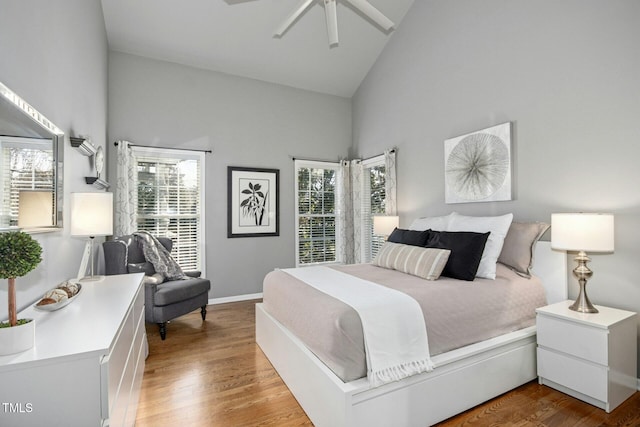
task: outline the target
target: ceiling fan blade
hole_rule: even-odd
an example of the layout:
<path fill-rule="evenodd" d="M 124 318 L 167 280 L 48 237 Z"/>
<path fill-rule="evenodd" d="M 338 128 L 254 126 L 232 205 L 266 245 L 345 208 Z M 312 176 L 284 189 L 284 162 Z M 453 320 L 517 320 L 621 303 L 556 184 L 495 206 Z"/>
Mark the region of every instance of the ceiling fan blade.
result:
<path fill-rule="evenodd" d="M 348 2 L 370 19 L 385 30 L 385 31 L 389 31 L 394 28 L 394 23 L 383 14 L 366 0 L 347 0 Z"/>
<path fill-rule="evenodd" d="M 338 35 L 337 17 L 336 0 L 324 0 L 326 20 L 329 43 L 329 46 L 332 47 L 337 46 L 339 42 Z"/>
<path fill-rule="evenodd" d="M 299 17 L 309 9 L 313 4 L 317 0 L 303 0 L 299 7 L 278 27 L 274 35 L 277 37 L 282 37 L 283 35 Z"/>

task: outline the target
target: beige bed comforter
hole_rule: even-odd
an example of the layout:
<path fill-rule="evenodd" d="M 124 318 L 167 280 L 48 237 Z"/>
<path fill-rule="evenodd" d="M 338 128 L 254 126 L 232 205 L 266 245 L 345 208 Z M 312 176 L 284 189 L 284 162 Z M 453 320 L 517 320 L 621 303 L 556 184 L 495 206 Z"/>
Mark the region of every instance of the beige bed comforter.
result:
<path fill-rule="evenodd" d="M 435 281 L 429 281 L 403 273 L 366 264 L 333 267 L 338 270 L 404 292 L 417 300 L 423 311 L 428 334 L 429 347 L 432 356 L 438 354 L 530 326 L 535 324 L 535 309 L 546 304 L 543 286 L 538 278 L 524 279 L 499 263 L 496 280 L 480 279 L 470 282 L 442 277 Z M 342 380 L 347 382 L 366 376 L 366 361 L 361 321 L 355 309 L 311 287 L 281 271 L 273 271 L 265 277 L 263 290 L 264 308 L 295 335 Z"/>

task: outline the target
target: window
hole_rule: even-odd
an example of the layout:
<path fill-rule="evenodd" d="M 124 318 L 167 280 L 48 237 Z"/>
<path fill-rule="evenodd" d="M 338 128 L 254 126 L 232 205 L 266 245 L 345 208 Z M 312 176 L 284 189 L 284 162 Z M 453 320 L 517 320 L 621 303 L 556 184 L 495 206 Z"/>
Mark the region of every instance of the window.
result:
<path fill-rule="evenodd" d="M 12 137 L 3 137 L 0 141 L 0 154 L 1 158 L 0 171 L 0 181 L 3 197 L 0 215 L 2 227 L 18 226 L 18 212 L 20 192 L 37 190 L 51 192 L 51 211 L 53 211 L 54 171 L 53 153 L 50 141 L 42 142 L 36 139 Z M 51 224 L 53 224 L 53 218 L 50 218 Z"/>
<path fill-rule="evenodd" d="M 373 215 L 386 215 L 386 203 L 385 178 L 386 174 L 384 156 L 382 155 L 362 162 L 363 170 L 361 206 L 362 230 L 362 239 L 361 246 L 363 254 L 363 262 L 370 262 L 377 254 L 384 242 L 384 236 L 378 236 L 373 234 Z"/>
<path fill-rule="evenodd" d="M 147 231 L 153 235 L 170 237 L 173 241 L 172 255 L 183 270 L 193 270 L 204 271 L 203 257 L 204 253 L 204 222 L 204 180 L 203 175 L 204 153 L 139 147 L 134 147 L 135 166 L 137 182 L 137 202 L 136 207 L 137 229 Z"/>
<path fill-rule="evenodd" d="M 338 218 L 337 199 L 339 176 L 339 164 L 333 163 L 295 160 L 296 177 L 295 182 L 296 194 L 295 198 L 296 208 L 296 262 L 298 266 L 303 265 L 338 262 L 339 258 L 337 251 L 339 237 L 337 230 L 339 230 Z"/>

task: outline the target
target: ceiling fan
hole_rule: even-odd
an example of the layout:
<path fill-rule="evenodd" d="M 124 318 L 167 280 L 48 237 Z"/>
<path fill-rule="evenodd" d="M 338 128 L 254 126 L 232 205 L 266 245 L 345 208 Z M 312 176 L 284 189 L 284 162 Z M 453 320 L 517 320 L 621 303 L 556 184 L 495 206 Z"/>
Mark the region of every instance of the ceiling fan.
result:
<path fill-rule="evenodd" d="M 291 27 L 296 20 L 316 3 L 320 2 L 324 3 L 329 43 L 329 47 L 333 47 L 339 45 L 338 33 L 336 4 L 338 0 L 303 0 L 299 7 L 279 26 L 275 33 L 275 37 L 282 37 L 287 30 Z M 347 2 L 379 26 L 386 31 L 391 31 L 394 27 L 394 23 L 366 0 L 342 0 Z"/>

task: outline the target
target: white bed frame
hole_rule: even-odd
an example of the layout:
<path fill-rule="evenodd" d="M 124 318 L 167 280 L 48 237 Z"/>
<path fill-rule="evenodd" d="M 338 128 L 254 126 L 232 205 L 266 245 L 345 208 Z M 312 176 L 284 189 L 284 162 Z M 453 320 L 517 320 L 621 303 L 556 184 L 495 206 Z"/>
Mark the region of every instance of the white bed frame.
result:
<path fill-rule="evenodd" d="M 296 337 L 264 310 L 263 304 L 256 304 L 256 341 L 316 427 L 395 426 L 422 426 L 434 424 L 466 410 L 536 378 L 536 330 L 534 326 L 432 357 L 436 368 L 432 372 L 421 374 L 372 389 L 365 377 L 346 384 L 330 370 Z M 551 250 L 549 242 L 538 242 L 535 256 L 535 274 L 543 279 L 549 304 L 567 299 L 567 272 L 566 253 Z"/>

